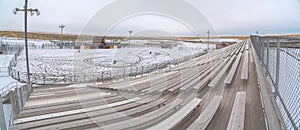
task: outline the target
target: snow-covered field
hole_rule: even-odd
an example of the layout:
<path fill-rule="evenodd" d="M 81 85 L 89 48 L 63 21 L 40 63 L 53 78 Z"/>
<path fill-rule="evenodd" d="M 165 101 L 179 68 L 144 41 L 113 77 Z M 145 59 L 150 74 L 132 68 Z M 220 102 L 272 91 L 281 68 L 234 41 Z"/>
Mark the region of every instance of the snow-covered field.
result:
<path fill-rule="evenodd" d="M 154 70 L 168 66 L 170 64 L 176 64 L 185 61 L 202 53 L 206 49 L 206 45 L 186 43 L 180 43 L 183 44 L 171 49 L 164 49 L 155 47 L 141 48 L 129 48 L 107 49 L 95 49 L 87 50 L 83 49 L 79 50 L 71 49 L 29 49 L 30 71 L 33 81 L 40 83 L 71 83 L 75 81 L 83 81 L 98 80 L 108 78 L 117 78 L 144 73 L 150 72 Z M 23 50 L 17 59 L 16 66 L 13 67 L 13 73 L 15 78 L 25 81 L 26 77 L 26 71 L 25 52 Z"/>

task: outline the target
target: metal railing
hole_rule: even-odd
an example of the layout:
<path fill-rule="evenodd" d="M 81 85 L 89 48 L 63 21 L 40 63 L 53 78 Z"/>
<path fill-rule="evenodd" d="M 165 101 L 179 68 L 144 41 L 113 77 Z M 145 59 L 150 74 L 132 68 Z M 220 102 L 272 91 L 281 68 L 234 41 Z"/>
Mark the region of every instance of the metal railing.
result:
<path fill-rule="evenodd" d="M 19 83 L 16 81 L 12 82 L 11 82 L 3 87 L 3 88 L 0 89 L 0 94 L 3 96 L 7 95 L 9 91 L 15 87 L 19 86 Z"/>
<path fill-rule="evenodd" d="M 20 85 L 16 82 L 12 82 L 1 90 L 0 97 L 0 130 L 4 129 L 2 130 L 8 129 L 9 126 L 13 125 L 13 123 L 15 119 L 17 114 L 19 114 L 25 103 L 27 101 L 33 90 L 32 87 L 32 83 L 29 83 L 24 85 Z"/>
<path fill-rule="evenodd" d="M 299 114 L 300 102 L 300 56 L 300 38 L 285 37 L 275 36 L 263 36 L 251 35 L 251 41 L 256 51 L 256 52 L 260 59 L 262 65 L 265 72 L 272 91 L 274 95 L 281 114 L 283 118 L 286 125 L 287 129 L 292 130 L 298 130 L 300 127 L 300 118 Z"/>

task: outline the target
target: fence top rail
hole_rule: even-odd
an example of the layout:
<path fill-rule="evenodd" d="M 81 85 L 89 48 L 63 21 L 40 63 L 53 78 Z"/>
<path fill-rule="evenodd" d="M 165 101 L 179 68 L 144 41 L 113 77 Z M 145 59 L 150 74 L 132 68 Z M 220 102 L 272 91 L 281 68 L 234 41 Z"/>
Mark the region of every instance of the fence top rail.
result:
<path fill-rule="evenodd" d="M 263 35 L 250 35 L 250 37 L 257 37 L 258 36 L 259 38 L 263 38 L 278 39 L 282 39 L 291 40 L 295 40 L 300 41 L 300 38 L 299 37 L 287 36 L 275 36 Z"/>

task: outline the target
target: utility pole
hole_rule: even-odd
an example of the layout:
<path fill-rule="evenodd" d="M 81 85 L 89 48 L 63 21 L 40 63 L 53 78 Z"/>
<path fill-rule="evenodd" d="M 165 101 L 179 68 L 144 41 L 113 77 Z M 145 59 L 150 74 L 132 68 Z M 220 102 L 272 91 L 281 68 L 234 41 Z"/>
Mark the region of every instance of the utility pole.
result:
<path fill-rule="evenodd" d="M 63 35 L 63 30 L 66 26 L 62 24 L 60 25 L 59 26 L 60 30 L 61 28 L 61 35 Z"/>
<path fill-rule="evenodd" d="M 133 32 L 134 31 L 129 31 L 129 42 L 130 44 L 131 35 Z"/>
<path fill-rule="evenodd" d="M 207 34 L 208 34 L 207 47 L 207 52 L 209 52 L 209 40 L 210 34 L 210 30 L 208 30 Z"/>
<path fill-rule="evenodd" d="M 17 14 L 18 11 L 23 11 L 24 13 L 24 29 L 25 45 L 26 60 L 27 72 L 27 76 L 28 80 L 27 78 L 28 83 L 30 83 L 30 79 L 29 64 L 28 49 L 27 33 L 27 15 L 29 11 L 31 16 L 33 16 L 36 12 L 37 17 L 40 13 L 41 12 L 37 9 L 35 9 L 29 8 L 28 10 L 28 0 L 25 0 L 25 4 L 23 9 L 15 8 L 13 11 L 14 14 Z"/>

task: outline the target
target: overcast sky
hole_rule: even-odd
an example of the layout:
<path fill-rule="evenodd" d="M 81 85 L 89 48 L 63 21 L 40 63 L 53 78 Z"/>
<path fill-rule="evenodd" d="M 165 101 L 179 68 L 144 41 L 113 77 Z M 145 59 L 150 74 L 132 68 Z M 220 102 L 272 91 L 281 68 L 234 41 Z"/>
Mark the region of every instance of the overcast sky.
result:
<path fill-rule="evenodd" d="M 34 8 L 38 8 L 41 12 L 40 16 L 29 16 L 29 31 L 60 33 L 59 32 L 58 24 L 66 24 L 65 33 L 74 34 L 86 33 L 87 34 L 99 34 L 100 26 L 104 27 L 108 30 L 107 34 L 112 35 L 128 35 L 128 30 L 132 30 L 137 36 L 139 32 L 145 32 L 147 30 L 158 30 L 172 34 L 181 35 L 204 35 L 206 30 L 210 29 L 217 34 L 222 35 L 246 35 L 253 34 L 257 30 L 261 33 L 265 34 L 278 33 L 300 33 L 300 0 L 189 0 L 185 1 L 181 0 L 174 0 L 176 2 L 169 2 L 169 6 L 155 2 L 153 4 L 149 1 L 156 1 L 154 0 L 66 0 L 29 0 L 29 7 Z M 22 8 L 25 0 L 0 0 L 0 30 L 23 30 L 23 13 L 19 12 L 16 16 L 11 12 L 15 7 Z M 187 2 L 199 12 L 196 13 L 187 5 L 181 4 L 179 1 Z M 175 14 L 165 14 L 164 8 L 168 8 L 174 10 Z M 130 14 L 131 7 L 141 11 L 139 14 Z M 142 13 L 144 8 L 149 10 L 153 13 Z M 197 25 L 192 25 L 197 23 L 201 24 L 201 29 L 195 29 Z M 103 23 L 113 21 L 106 27 Z M 109 16 L 118 14 L 123 14 L 115 17 Z M 204 33 L 199 33 L 200 30 Z M 127 11 L 129 13 L 122 13 Z"/>

